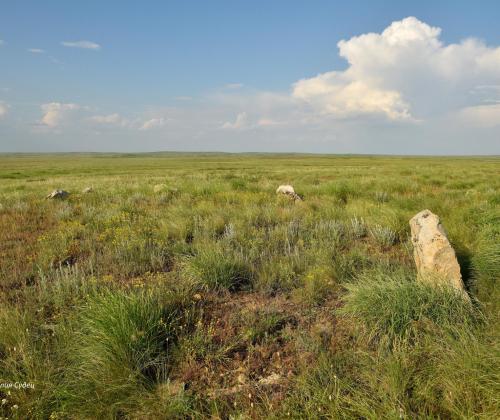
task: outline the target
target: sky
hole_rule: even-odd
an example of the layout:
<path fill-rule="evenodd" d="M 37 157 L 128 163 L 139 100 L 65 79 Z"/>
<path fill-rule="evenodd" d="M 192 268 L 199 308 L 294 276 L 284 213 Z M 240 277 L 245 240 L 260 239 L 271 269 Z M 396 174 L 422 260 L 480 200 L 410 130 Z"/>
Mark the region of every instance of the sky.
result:
<path fill-rule="evenodd" d="M 54 1 L 6 0 L 0 3 L 0 152 L 41 152 L 108 151 L 125 152 L 160 151 L 292 152 L 443 155 L 500 154 L 500 1 L 359 1 L 288 0 L 174 1 Z"/>

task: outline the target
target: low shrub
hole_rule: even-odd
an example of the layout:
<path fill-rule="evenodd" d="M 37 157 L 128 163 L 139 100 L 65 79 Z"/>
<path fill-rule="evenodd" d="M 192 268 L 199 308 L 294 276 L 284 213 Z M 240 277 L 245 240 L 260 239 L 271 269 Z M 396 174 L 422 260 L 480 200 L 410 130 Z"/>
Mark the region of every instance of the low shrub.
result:
<path fill-rule="evenodd" d="M 211 290 L 217 290 L 226 289 L 232 291 L 239 290 L 250 286 L 253 275 L 250 266 L 242 256 L 235 252 L 228 252 L 220 247 L 214 246 L 201 247 L 194 256 L 185 258 L 184 271 L 187 276 L 204 287 Z"/>
<path fill-rule="evenodd" d="M 391 247 L 396 242 L 397 236 L 395 231 L 388 227 L 383 226 L 376 224 L 378 225 L 371 226 L 369 230 L 371 236 L 382 248 L 386 249 Z"/>
<path fill-rule="evenodd" d="M 367 233 L 367 228 L 363 218 L 354 217 L 350 219 L 350 229 L 349 229 L 351 234 L 355 239 L 359 239 L 364 237 Z"/>
<path fill-rule="evenodd" d="M 296 289 L 293 294 L 296 300 L 306 305 L 313 306 L 323 303 L 326 299 L 336 288 L 336 283 L 333 277 L 333 274 L 331 269 L 327 267 L 315 267 L 304 274 L 301 279 L 302 281 L 302 287 Z"/>

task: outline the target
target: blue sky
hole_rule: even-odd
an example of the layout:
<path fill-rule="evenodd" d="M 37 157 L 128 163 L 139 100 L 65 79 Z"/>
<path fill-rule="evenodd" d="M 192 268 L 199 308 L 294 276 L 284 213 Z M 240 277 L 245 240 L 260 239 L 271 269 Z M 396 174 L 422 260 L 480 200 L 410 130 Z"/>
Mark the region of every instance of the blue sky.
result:
<path fill-rule="evenodd" d="M 382 1 L 133 1 L 17 1 L 5 1 L 0 7 L 0 151 L 142 151 L 165 150 L 286 151 L 341 153 L 500 154 L 500 30 L 500 3 L 493 1 Z"/>

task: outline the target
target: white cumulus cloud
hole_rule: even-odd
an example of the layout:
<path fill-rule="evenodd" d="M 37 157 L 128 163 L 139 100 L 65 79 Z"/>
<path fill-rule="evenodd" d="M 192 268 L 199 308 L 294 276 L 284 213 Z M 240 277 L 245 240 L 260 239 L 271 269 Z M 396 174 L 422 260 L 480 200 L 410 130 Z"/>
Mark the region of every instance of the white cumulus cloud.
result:
<path fill-rule="evenodd" d="M 94 42 L 85 40 L 80 40 L 82 41 L 62 41 L 61 44 L 62 45 L 66 47 L 75 48 L 87 49 L 94 50 L 98 50 L 102 47 L 100 45 Z"/>
<path fill-rule="evenodd" d="M 237 116 L 234 122 L 228 122 L 230 121 L 225 122 L 222 126 L 222 128 L 227 129 L 241 129 L 248 128 L 249 124 L 248 116 L 246 112 L 242 112 L 237 115 Z"/>
<path fill-rule="evenodd" d="M 414 17 L 410 17 L 392 23 L 381 33 L 368 33 L 338 42 L 339 54 L 349 62 L 345 71 L 332 71 L 298 81 L 293 85 L 292 96 L 309 105 L 315 112 L 341 118 L 365 116 L 382 116 L 390 120 L 420 120 L 455 111 L 475 105 L 478 98 L 472 93 L 477 86 L 500 85 L 500 48 L 488 46 L 476 39 L 468 39 L 456 44 L 444 45 L 440 39 L 441 29 L 427 24 Z M 492 92 L 491 100 L 498 98 L 498 92 Z"/>
<path fill-rule="evenodd" d="M 71 112 L 77 110 L 81 108 L 78 104 L 70 103 L 66 103 L 52 102 L 50 103 L 42 104 L 41 107 L 43 115 L 40 121 L 42 125 L 52 128 L 58 127 Z"/>
<path fill-rule="evenodd" d="M 97 115 L 89 117 L 89 121 L 98 124 L 116 126 L 125 127 L 129 125 L 129 121 L 116 112 L 112 114 L 104 115 Z"/>
<path fill-rule="evenodd" d="M 167 123 L 167 119 L 162 117 L 158 118 L 154 118 L 147 120 L 141 125 L 140 129 L 143 130 L 149 130 L 162 127 L 163 126 Z"/>
<path fill-rule="evenodd" d="M 26 51 L 36 54 L 44 54 L 45 52 L 45 50 L 37 48 L 30 48 Z"/>

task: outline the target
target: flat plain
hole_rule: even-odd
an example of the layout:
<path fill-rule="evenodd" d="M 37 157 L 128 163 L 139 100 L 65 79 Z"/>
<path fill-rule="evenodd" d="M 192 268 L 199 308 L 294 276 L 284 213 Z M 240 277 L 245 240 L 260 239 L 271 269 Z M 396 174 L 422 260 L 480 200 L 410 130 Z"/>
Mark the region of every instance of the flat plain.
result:
<path fill-rule="evenodd" d="M 499 278 L 500 274 L 500 161 L 498 157 L 413 157 L 184 153 L 0 155 L 0 383 L 0 417 L 13 418 L 389 418 L 500 418 Z M 417 283 L 408 220 L 424 208 L 438 214 L 457 255 L 472 304 L 450 291 Z M 279 184 L 292 184 L 303 201 L 296 201 L 275 192 Z M 67 199 L 45 199 L 54 188 L 69 191 Z M 7 384 L 33 384 L 24 388 Z"/>

